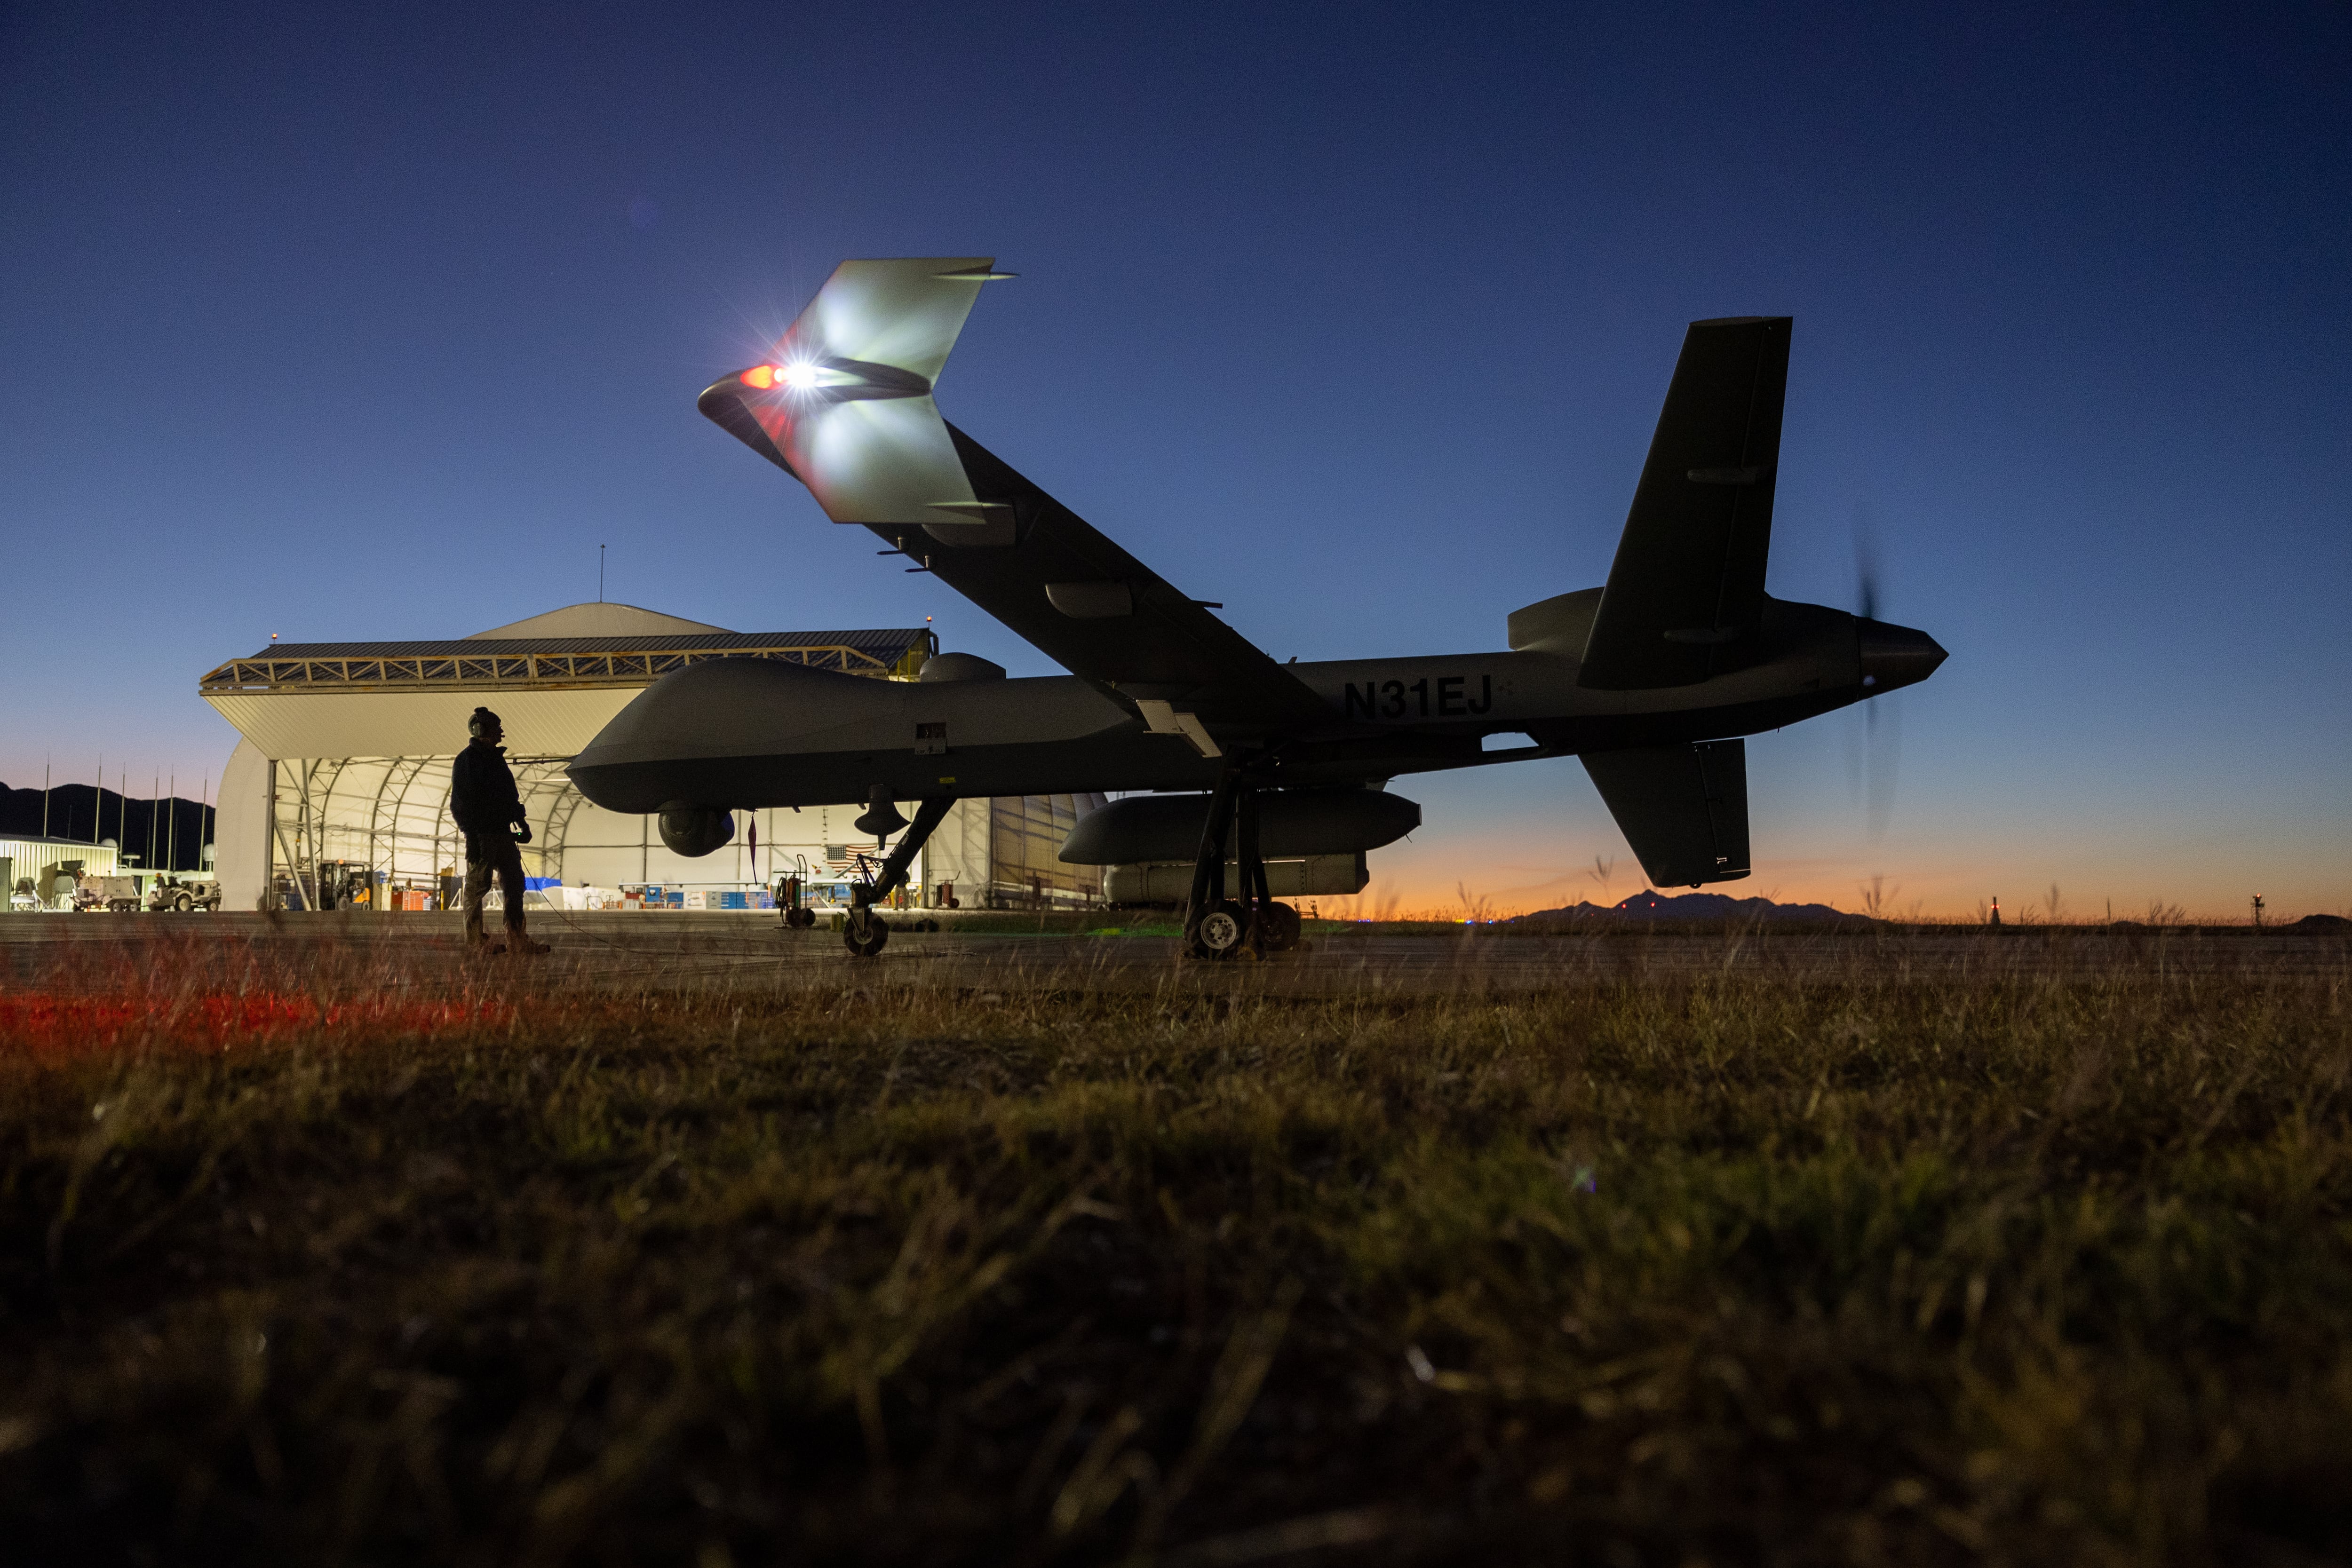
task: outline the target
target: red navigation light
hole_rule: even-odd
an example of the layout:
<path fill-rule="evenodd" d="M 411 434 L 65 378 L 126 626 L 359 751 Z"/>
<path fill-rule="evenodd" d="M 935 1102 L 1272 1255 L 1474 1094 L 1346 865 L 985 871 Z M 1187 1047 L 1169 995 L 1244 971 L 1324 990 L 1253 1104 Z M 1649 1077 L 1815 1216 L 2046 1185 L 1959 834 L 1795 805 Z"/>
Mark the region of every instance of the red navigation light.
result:
<path fill-rule="evenodd" d="M 771 366 L 762 363 L 741 372 L 739 378 L 743 384 L 758 390 L 767 390 L 773 386 L 775 380 L 774 369 Z"/>

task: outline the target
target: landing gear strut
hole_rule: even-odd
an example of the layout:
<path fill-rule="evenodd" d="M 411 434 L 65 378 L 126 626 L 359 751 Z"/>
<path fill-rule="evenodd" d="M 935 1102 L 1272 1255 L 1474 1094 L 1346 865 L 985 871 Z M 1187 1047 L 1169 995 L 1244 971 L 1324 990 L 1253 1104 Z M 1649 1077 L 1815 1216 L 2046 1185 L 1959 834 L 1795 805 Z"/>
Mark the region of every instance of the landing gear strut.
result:
<path fill-rule="evenodd" d="M 1197 959 L 1212 961 L 1259 956 L 1297 946 L 1301 925 L 1296 908 L 1273 900 L 1259 842 L 1258 782 L 1238 768 L 1222 777 L 1212 798 L 1184 915 L 1185 951 Z M 1241 897 L 1238 901 L 1225 897 L 1226 849 L 1229 838 L 1235 840 Z"/>
<path fill-rule="evenodd" d="M 905 883 L 915 856 L 957 801 L 952 798 L 923 799 L 910 826 L 871 880 L 852 886 L 852 905 L 843 926 L 845 945 L 855 957 L 877 956 L 887 944 L 891 928 L 876 912 L 875 905 Z"/>

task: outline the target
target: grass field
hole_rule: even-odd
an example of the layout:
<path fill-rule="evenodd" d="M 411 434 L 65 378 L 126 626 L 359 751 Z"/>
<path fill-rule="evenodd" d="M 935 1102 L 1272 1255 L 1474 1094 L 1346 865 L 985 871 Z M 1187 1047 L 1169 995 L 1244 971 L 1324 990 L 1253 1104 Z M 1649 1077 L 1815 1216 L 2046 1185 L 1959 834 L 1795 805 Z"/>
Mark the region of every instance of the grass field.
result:
<path fill-rule="evenodd" d="M 887 1563 L 2319 1563 L 2352 1557 L 2352 961 L 2293 975 L 2165 973 L 2139 961 L 1909 981 L 1865 938 L 1832 974 L 1634 978 L 1512 997 L 1299 1001 L 847 988 L 804 996 L 517 991 L 498 969 L 406 974 L 360 965 L 194 982 L 150 959 L 0 1001 L 0 1555 L 22 1562 Z"/>

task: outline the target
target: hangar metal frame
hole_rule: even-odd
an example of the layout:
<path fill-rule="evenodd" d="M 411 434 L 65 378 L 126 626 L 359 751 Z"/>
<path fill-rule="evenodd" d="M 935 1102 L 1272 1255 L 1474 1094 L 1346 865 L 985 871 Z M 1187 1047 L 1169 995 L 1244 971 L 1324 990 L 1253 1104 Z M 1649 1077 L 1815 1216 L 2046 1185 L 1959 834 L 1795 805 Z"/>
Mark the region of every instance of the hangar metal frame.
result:
<path fill-rule="evenodd" d="M 632 691 L 695 663 L 725 658 L 761 658 L 868 678 L 912 681 L 938 643 L 929 627 L 803 632 L 659 632 L 625 635 L 490 637 L 425 642 L 281 644 L 224 662 L 199 678 L 199 694 L 228 706 L 257 697 L 372 696 L 400 693 L 480 693 Z M 366 865 L 373 882 L 432 885 L 461 861 L 462 837 L 446 815 L 446 773 L 451 753 L 273 758 L 268 761 L 267 828 L 271 878 L 290 883 L 307 907 L 319 907 L 322 863 L 344 860 Z M 563 772 L 568 757 L 526 753 L 509 757 L 535 839 L 523 854 L 538 873 L 562 876 L 568 831 L 583 800 Z"/>
<path fill-rule="evenodd" d="M 927 632 L 908 645 L 890 646 L 894 639 L 848 633 L 813 633 L 786 643 L 745 633 L 672 637 L 648 648 L 645 639 L 602 638 L 564 640 L 574 646 L 551 646 L 542 640 L 465 641 L 446 643 L 292 645 L 220 664 L 199 680 L 200 694 L 402 689 L 495 689 L 639 686 L 694 663 L 723 658 L 765 658 L 851 674 L 912 680 L 936 643 Z"/>
<path fill-rule="evenodd" d="M 291 814 L 273 810 L 270 824 L 278 873 L 290 879 L 307 908 L 320 907 L 320 866 L 330 861 L 358 861 L 386 885 L 404 883 L 434 884 L 462 861 L 462 836 L 447 815 L 446 756 L 282 759 L 271 762 L 270 793 L 273 802 L 290 798 Z M 534 841 L 522 853 L 538 863 L 538 874 L 562 876 L 566 840 L 573 818 L 584 800 L 563 774 L 568 757 L 509 757 Z M 414 787 L 428 771 L 437 775 L 432 794 L 410 806 Z M 364 827 L 349 825 L 364 802 Z M 421 872 L 414 863 L 420 852 L 429 858 Z M 339 794 L 345 812 L 339 821 L 336 811 Z"/>
<path fill-rule="evenodd" d="M 610 877 L 615 836 L 569 781 L 567 748 L 583 741 L 636 691 L 675 669 L 717 658 L 765 658 L 869 678 L 911 682 L 938 646 L 929 627 L 797 632 L 698 631 L 685 623 L 625 634 L 493 636 L 436 641 L 277 644 L 218 664 L 200 678 L 199 692 L 237 727 L 252 750 L 252 873 L 261 880 L 250 897 L 282 888 L 313 909 L 320 903 L 322 867 L 340 862 L 366 867 L 373 886 L 438 888 L 444 872 L 463 869 L 462 837 L 447 816 L 448 741 L 476 702 L 500 707 L 520 747 L 508 755 L 534 837 L 522 852 L 528 872 L 573 881 L 577 873 Z M 1059 863 L 1053 851 L 1076 818 L 1095 802 L 1055 796 L 967 801 L 939 841 L 939 878 L 954 882 L 964 900 L 992 904 L 1088 904 L 1101 896 L 1099 871 Z M 634 874 L 646 877 L 656 844 L 648 819 L 629 824 Z M 806 876 L 826 875 L 812 843 L 797 851 Z M 780 847 L 782 824 L 763 824 L 761 844 Z"/>

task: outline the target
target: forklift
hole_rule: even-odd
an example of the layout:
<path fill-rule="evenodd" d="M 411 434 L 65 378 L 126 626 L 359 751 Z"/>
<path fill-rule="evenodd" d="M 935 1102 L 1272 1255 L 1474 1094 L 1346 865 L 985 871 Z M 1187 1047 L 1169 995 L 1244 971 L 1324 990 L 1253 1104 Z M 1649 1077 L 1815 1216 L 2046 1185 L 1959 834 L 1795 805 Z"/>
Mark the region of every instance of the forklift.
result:
<path fill-rule="evenodd" d="M 375 879 L 373 868 L 364 862 L 343 861 L 323 861 L 317 864 L 317 885 L 320 908 L 326 910 L 374 907 Z"/>

